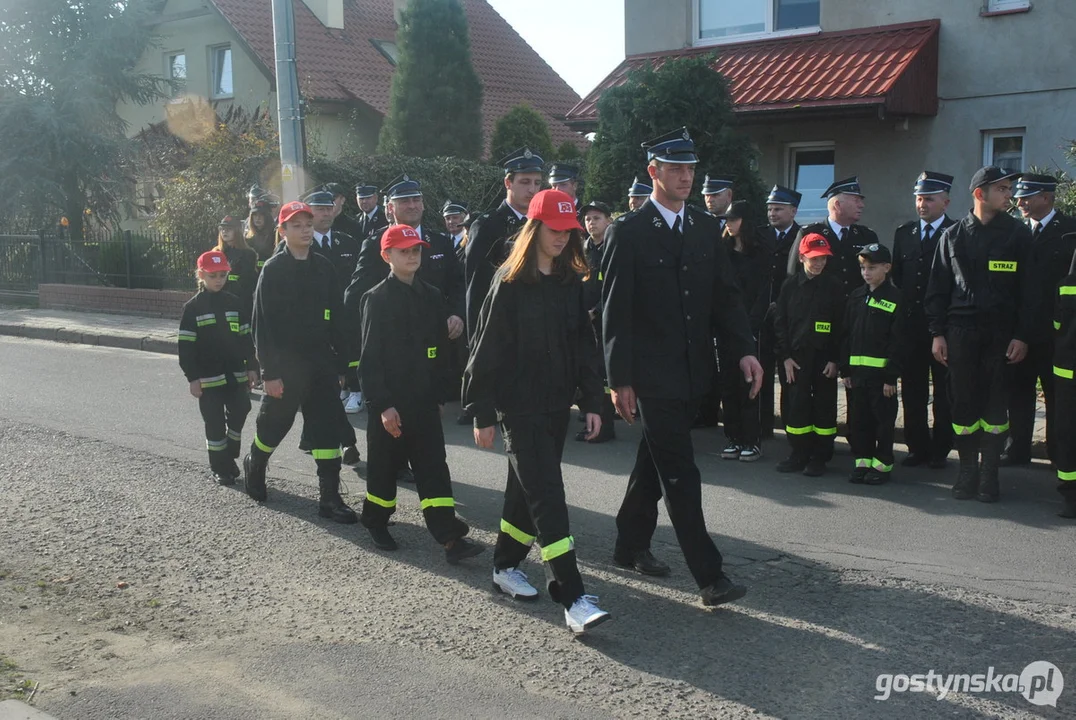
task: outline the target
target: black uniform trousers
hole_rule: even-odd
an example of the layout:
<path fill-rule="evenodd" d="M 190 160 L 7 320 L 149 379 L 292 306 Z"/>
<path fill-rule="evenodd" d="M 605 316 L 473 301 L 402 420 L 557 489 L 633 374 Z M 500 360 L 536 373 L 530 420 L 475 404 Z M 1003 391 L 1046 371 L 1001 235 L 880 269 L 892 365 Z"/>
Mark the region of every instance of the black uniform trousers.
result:
<path fill-rule="evenodd" d="M 857 469 L 872 469 L 880 473 L 892 472 L 894 462 L 893 447 L 898 401 L 895 393 L 892 397 L 884 397 L 884 382 L 880 377 L 865 380 L 855 379 L 848 393 L 849 437 L 850 447 Z"/>
<path fill-rule="evenodd" d="M 738 367 L 738 363 L 733 363 L 727 355 L 722 355 L 722 361 L 726 371 L 722 373 L 720 378 L 721 390 L 722 418 L 726 437 L 730 443 L 745 447 L 760 445 L 760 395 L 752 399 L 750 395 L 751 385 L 746 382 Z M 772 401 L 772 375 L 771 377 L 771 403 Z"/>
<path fill-rule="evenodd" d="M 699 400 L 636 398 L 643 436 L 640 442 L 634 467 L 629 478 L 627 491 L 617 516 L 618 535 L 616 545 L 618 551 L 630 553 L 648 549 L 658 521 L 657 504 L 663 497 L 680 546 L 688 566 L 698 586 L 704 588 L 716 582 L 722 575 L 722 557 L 707 531 L 701 503 L 701 474 L 695 462 L 690 430 L 698 412 Z"/>
<path fill-rule="evenodd" d="M 953 432 L 948 385 L 948 368 L 935 360 L 932 353 L 932 339 L 926 327 L 925 318 L 918 323 L 910 319 L 908 338 L 909 349 L 901 380 L 901 389 L 906 443 L 910 453 L 934 459 L 944 459 L 953 448 Z M 928 398 L 933 395 L 932 408 L 933 431 L 928 423 L 927 412 Z"/>
<path fill-rule="evenodd" d="M 494 566 L 498 571 L 517 566 L 526 558 L 532 544 L 537 541 L 546 570 L 548 591 L 551 598 L 568 608 L 585 592 L 578 568 L 573 539 L 569 530 L 569 520 L 561 468 L 562 455 L 570 417 L 570 408 L 545 414 L 506 416 L 500 423 L 509 462 L 509 469 L 500 529 L 494 552 Z"/>
<path fill-rule="evenodd" d="M 795 371 L 796 382 L 790 384 L 781 365 L 782 407 L 786 433 L 794 457 L 803 461 L 811 459 L 825 463 L 832 459 L 836 434 L 837 404 L 837 378 L 829 379 L 822 374 L 828 361 L 818 351 L 809 351 L 802 354 L 801 368 Z"/>
<path fill-rule="evenodd" d="M 981 431 L 984 435 L 1000 436 L 1009 429 L 1007 414 L 1010 372 L 1005 355 L 1012 336 L 1010 331 L 983 322 L 979 324 L 951 325 L 946 334 L 948 350 L 949 387 L 954 434 L 959 438 L 975 436 Z"/>
<path fill-rule="evenodd" d="M 698 413 L 695 421 L 695 425 L 708 426 L 716 426 L 722 418 L 722 370 L 717 353 L 715 339 L 713 374 L 713 384 L 700 400 Z"/>
<path fill-rule="evenodd" d="M 1076 503 L 1076 380 L 1054 376 L 1054 397 L 1056 408 L 1054 434 L 1056 445 L 1056 454 L 1051 458 L 1058 469 L 1059 491 L 1066 500 Z"/>
<path fill-rule="evenodd" d="M 396 406 L 400 419 L 402 435 L 394 439 L 384 427 L 378 413 L 371 413 L 367 429 L 367 490 L 360 519 L 367 528 L 385 528 L 397 505 L 397 471 L 401 462 L 411 462 L 421 509 L 428 529 L 438 543 L 445 544 L 463 537 L 468 533 L 470 527 L 456 516 L 450 473 L 447 463 L 443 430 L 439 407 L 434 403 L 409 407 Z"/>
<path fill-rule="evenodd" d="M 251 409 L 246 372 L 242 372 L 242 379 L 239 378 L 240 373 L 236 373 L 235 382 L 215 387 L 203 388 L 199 403 L 199 408 L 204 422 L 210 466 L 214 471 L 232 469 L 232 461 L 239 457 L 241 448 L 241 433 Z"/>
<path fill-rule="evenodd" d="M 283 440 L 293 425 L 296 413 L 301 410 L 304 424 L 303 434 L 311 446 L 311 453 L 316 462 L 318 478 L 339 479 L 341 464 L 342 425 L 350 426 L 339 399 L 339 377 L 331 370 L 309 367 L 304 370 L 282 374 L 284 388 L 282 398 L 263 395 L 256 423 L 256 431 L 251 452 L 252 456 L 270 455 Z"/>
<path fill-rule="evenodd" d="M 1046 435 L 1048 455 L 1052 460 L 1058 449 L 1053 438 L 1053 426 L 1057 423 L 1054 398 L 1055 377 L 1053 373 L 1054 343 L 1050 340 L 1029 344 L 1026 359 L 1011 368 L 1008 409 L 1011 428 L 1010 436 L 1009 457 L 1018 462 L 1030 460 L 1037 401 L 1037 385 L 1041 383 L 1045 401 L 1046 417 Z"/>
<path fill-rule="evenodd" d="M 611 423 L 615 422 L 616 418 L 616 412 L 612 402 L 610 389 L 608 385 L 607 374 L 607 370 L 604 362 L 600 362 L 600 374 L 603 380 L 604 388 L 604 395 L 599 412 L 603 428 L 603 432 L 607 424 L 612 429 Z M 604 348 L 604 342 L 602 328 L 602 322 L 600 314 L 592 322 L 592 326 L 594 330 L 596 342 L 598 348 Z"/>
<path fill-rule="evenodd" d="M 759 346 L 759 359 L 763 369 L 764 375 L 762 387 L 758 396 L 760 433 L 761 439 L 772 438 L 775 422 L 775 399 L 774 380 L 777 367 L 777 359 L 775 353 L 772 320 L 767 320 L 761 332 Z"/>

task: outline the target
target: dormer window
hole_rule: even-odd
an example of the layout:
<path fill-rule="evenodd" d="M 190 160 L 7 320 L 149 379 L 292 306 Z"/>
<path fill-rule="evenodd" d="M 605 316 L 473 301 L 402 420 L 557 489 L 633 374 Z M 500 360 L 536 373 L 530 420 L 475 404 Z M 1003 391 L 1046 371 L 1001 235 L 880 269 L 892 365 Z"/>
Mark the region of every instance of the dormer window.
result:
<path fill-rule="evenodd" d="M 696 0 L 696 42 L 703 44 L 720 42 L 727 39 L 743 40 L 772 34 L 819 29 L 821 0 Z"/>

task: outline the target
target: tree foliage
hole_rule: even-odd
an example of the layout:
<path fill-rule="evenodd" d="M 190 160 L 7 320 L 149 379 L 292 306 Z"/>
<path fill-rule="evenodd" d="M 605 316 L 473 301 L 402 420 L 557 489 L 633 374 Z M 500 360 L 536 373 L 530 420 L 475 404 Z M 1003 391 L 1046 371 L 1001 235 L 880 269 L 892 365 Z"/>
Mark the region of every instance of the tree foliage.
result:
<path fill-rule="evenodd" d="M 11 0 L 0 4 L 0 197 L 4 198 L 0 221 L 19 221 L 31 225 L 52 224 L 61 213 L 69 218 L 72 236 L 81 236 L 85 217 L 115 219 L 133 184 L 132 144 L 126 136 L 126 125 L 115 109 L 119 102 L 147 104 L 163 97 L 169 85 L 161 77 L 135 72 L 138 61 L 153 44 L 148 21 L 158 2 L 129 3 L 116 0 Z"/>
<path fill-rule="evenodd" d="M 459 0 L 411 0 L 403 13 L 397 35 L 398 63 L 393 79 L 389 111 L 381 131 L 378 150 L 382 153 L 427 157 L 445 156 L 479 159 L 483 146 L 481 113 L 482 85 L 471 63 L 468 24 Z"/>
<path fill-rule="evenodd" d="M 765 192 L 756 171 L 756 151 L 749 140 L 732 130 L 733 105 L 726 80 L 711 68 L 711 57 L 669 59 L 657 71 L 650 66 L 631 72 L 623 85 L 605 90 L 598 102 L 599 124 L 595 139 L 587 155 L 587 199 L 604 200 L 619 208 L 626 208 L 626 190 L 634 176 L 646 177 L 646 155 L 641 143 L 685 125 L 695 143 L 699 160 L 695 187 L 700 187 L 705 174 L 727 174 L 736 177 L 734 196 L 748 201 L 761 221 Z"/>
<path fill-rule="evenodd" d="M 548 162 L 554 159 L 554 149 L 548 123 L 542 114 L 526 103 L 521 103 L 510 110 L 497 121 L 491 141 L 490 159 L 495 163 L 520 147 L 527 146 Z"/>

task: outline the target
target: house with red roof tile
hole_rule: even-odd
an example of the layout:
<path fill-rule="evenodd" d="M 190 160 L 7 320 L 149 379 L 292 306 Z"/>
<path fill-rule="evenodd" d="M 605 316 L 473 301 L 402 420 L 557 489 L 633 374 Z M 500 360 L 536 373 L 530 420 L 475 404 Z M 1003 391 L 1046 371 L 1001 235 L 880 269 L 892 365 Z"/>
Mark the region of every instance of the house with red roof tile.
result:
<path fill-rule="evenodd" d="M 669 58 L 715 54 L 712 66 L 729 80 L 737 124 L 757 147 L 760 174 L 766 183 L 794 187 L 803 194 L 799 222 L 824 218 L 826 204 L 819 195 L 833 180 L 857 174 L 867 197 L 863 220 L 888 242 L 896 225 L 915 217 L 912 189 L 919 172 L 929 170 L 955 175 L 950 216 L 962 216 L 970 206 L 969 178 L 982 165 L 1067 167 L 1061 145 L 1076 135 L 1076 94 L 1066 53 L 1076 21 L 1076 3 L 1068 0 L 716 0 L 625 0 L 625 61 L 568 113 L 567 124 L 582 132 L 595 130 L 598 121 L 597 102 L 603 90 L 623 83 L 631 70 L 649 64 L 657 68 Z"/>
<path fill-rule="evenodd" d="M 174 79 L 183 86 L 174 98 L 149 107 L 125 106 L 120 109 L 132 135 L 165 120 L 178 135 L 195 136 L 213 112 L 197 112 L 197 108 L 215 106 L 219 112 L 231 105 L 276 110 L 275 57 L 271 0 L 165 0 L 155 25 L 159 45 L 143 59 L 139 69 Z M 306 147 L 331 155 L 348 150 L 373 149 L 389 105 L 391 82 L 395 66 L 397 19 L 407 0 L 294 0 L 298 83 L 305 108 Z M 487 149 L 496 121 L 514 106 L 525 101 L 545 116 L 555 144 L 570 141 L 584 147 L 585 139 L 563 122 L 566 114 L 581 98 L 514 30 L 485 0 L 461 0 L 469 23 L 473 65 L 483 85 L 483 127 Z"/>

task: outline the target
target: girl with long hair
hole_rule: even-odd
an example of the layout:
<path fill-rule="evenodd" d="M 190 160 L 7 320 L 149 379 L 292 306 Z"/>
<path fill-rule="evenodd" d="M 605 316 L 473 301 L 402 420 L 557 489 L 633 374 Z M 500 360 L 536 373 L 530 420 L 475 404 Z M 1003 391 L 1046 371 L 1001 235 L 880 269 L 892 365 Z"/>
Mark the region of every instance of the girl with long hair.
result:
<path fill-rule="evenodd" d="M 258 272 L 275 251 L 277 240 L 275 221 L 271 208 L 265 200 L 256 200 L 252 205 L 245 226 L 244 238 L 248 246 L 257 253 L 256 267 Z"/>
<path fill-rule="evenodd" d="M 530 203 L 527 222 L 518 233 L 509 256 L 496 273 L 480 314 L 464 380 L 464 407 L 474 418 L 474 437 L 479 448 L 492 448 L 495 423 L 499 422 L 509 466 L 502 519 L 494 555 L 493 583 L 497 589 L 518 599 L 533 600 L 539 595 L 519 566 L 537 540 L 547 572 L 547 589 L 552 599 L 564 605 L 566 625 L 579 635 L 611 617 L 596 605 L 597 597 L 585 593 L 570 532 L 561 465 L 570 412 L 578 388 L 590 439 L 601 432 L 600 403 L 603 392 L 595 340 L 588 318 L 582 285 L 587 268 L 575 206 L 569 195 L 552 189 L 537 193 Z"/>
<path fill-rule="evenodd" d="M 249 315 L 253 308 L 253 298 L 257 277 L 257 254 L 248 244 L 243 235 L 240 220 L 228 214 L 218 224 L 218 238 L 213 250 L 224 254 L 227 258 L 231 268 L 227 278 L 225 289 L 239 298 L 242 302 Z"/>

